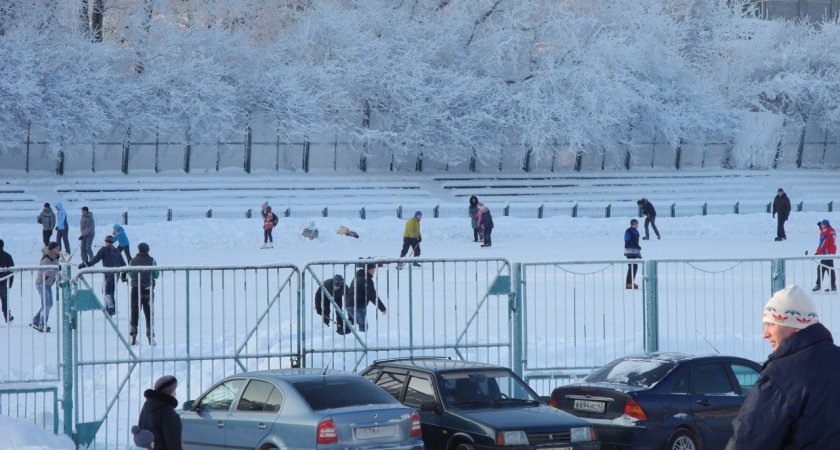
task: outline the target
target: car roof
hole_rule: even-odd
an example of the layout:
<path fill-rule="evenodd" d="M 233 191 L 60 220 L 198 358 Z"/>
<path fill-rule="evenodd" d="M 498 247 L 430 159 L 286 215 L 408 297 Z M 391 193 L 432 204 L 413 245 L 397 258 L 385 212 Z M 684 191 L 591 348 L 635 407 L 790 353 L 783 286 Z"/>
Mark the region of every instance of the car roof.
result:
<path fill-rule="evenodd" d="M 502 366 L 483 363 L 459 360 L 453 360 L 446 358 L 422 357 L 416 358 L 405 358 L 386 360 L 377 360 L 370 367 L 393 367 L 431 372 L 440 372 L 449 371 L 499 369 L 510 370 Z"/>
<path fill-rule="evenodd" d="M 735 356 L 714 354 L 692 354 L 677 352 L 653 352 L 655 353 L 636 354 L 618 358 L 620 360 L 654 360 L 677 363 L 681 362 L 694 360 L 699 361 L 713 359 L 717 360 L 724 359 L 748 361 L 747 359 Z"/>
<path fill-rule="evenodd" d="M 278 369 L 257 371 L 245 372 L 229 376 L 228 378 L 243 378 L 247 377 L 278 380 L 284 380 L 290 382 L 304 381 L 326 376 L 332 378 L 360 377 L 358 375 L 348 372 L 333 369 L 313 368 L 289 368 L 287 369 Z"/>

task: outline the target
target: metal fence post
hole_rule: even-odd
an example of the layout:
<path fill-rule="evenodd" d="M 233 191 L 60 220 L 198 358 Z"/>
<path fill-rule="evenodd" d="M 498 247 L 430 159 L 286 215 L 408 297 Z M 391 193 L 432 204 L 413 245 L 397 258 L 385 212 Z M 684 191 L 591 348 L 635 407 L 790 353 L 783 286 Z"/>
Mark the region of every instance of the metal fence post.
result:
<path fill-rule="evenodd" d="M 644 289 L 644 326 L 645 330 L 644 341 L 645 351 L 649 353 L 658 351 L 658 334 L 659 329 L 658 316 L 657 261 L 653 261 L 647 260 L 645 264 Z"/>
<path fill-rule="evenodd" d="M 786 283 L 785 264 L 785 259 L 775 259 L 771 261 L 771 293 L 774 293 L 784 288 Z"/>
<path fill-rule="evenodd" d="M 511 335 L 511 356 L 510 367 L 518 376 L 523 377 L 524 371 L 524 366 L 523 351 L 524 347 L 523 338 L 523 323 L 524 317 L 522 313 L 523 295 L 522 263 L 514 263 L 512 268 L 513 284 L 512 282 L 513 291 L 509 295 L 509 311 Z"/>
<path fill-rule="evenodd" d="M 71 298 L 70 277 L 70 265 L 68 264 L 61 269 L 65 278 L 60 284 L 63 305 L 62 310 L 62 378 L 63 396 L 62 403 L 64 427 L 64 433 L 75 441 L 74 430 L 74 388 L 73 384 L 75 369 L 75 360 L 73 352 L 72 331 L 74 327 L 75 312 L 74 310 L 75 306 Z"/>

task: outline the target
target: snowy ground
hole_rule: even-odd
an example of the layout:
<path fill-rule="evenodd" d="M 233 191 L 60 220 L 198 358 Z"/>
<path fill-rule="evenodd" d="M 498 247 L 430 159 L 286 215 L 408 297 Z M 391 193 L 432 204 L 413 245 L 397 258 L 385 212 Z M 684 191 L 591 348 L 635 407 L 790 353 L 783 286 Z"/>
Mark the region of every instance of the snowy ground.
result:
<path fill-rule="evenodd" d="M 275 232 L 275 249 L 261 250 L 262 233 L 258 219 L 198 219 L 150 222 L 125 227 L 134 245 L 142 241 L 150 243 L 152 254 L 161 265 L 197 265 L 291 263 L 300 265 L 317 260 L 351 260 L 361 256 L 396 257 L 400 249 L 403 221 L 399 219 L 282 218 Z M 496 225 L 492 248 L 481 248 L 472 242 L 465 199 L 436 191 L 427 180 L 406 182 L 416 184 L 424 202 L 463 201 L 465 218 L 423 219 L 423 256 L 433 258 L 503 257 L 515 262 L 576 261 L 622 259 L 623 234 L 630 217 L 602 219 L 559 217 L 536 219 L 501 217 L 499 203 L 489 200 Z M 775 221 L 767 214 L 719 215 L 669 218 L 662 214 L 656 220 L 664 239 L 642 242 L 646 259 L 787 257 L 802 256 L 806 250 L 812 255 L 818 240 L 817 220 L 825 218 L 840 224 L 838 213 L 805 212 L 793 214 L 787 226 L 788 241 L 775 243 Z M 840 177 L 827 172 L 760 175 L 742 178 L 742 188 L 721 188 L 719 178 L 709 177 L 699 184 L 695 178 L 689 183 L 671 182 L 659 194 L 666 202 L 648 194 L 647 188 L 632 193 L 627 185 L 619 183 L 610 188 L 601 186 L 598 201 L 610 198 L 624 200 L 647 196 L 660 208 L 669 201 L 692 198 L 700 191 L 711 193 L 708 200 L 723 201 L 737 197 L 770 201 L 777 187 L 784 186 L 796 203 L 804 194 L 830 200 L 840 190 L 834 185 Z M 40 227 L 33 221 L 42 201 L 64 200 L 69 212 L 94 200 L 79 194 L 58 194 L 65 180 L 27 178 L 8 180 L 9 185 L 26 185 L 28 211 L 32 216 L 32 224 L 7 224 L 0 220 L 0 237 L 18 265 L 36 265 L 39 259 Z M 359 179 L 343 180 L 344 189 L 328 189 L 335 186 L 331 177 L 307 178 L 312 186 L 320 185 L 328 195 L 311 197 L 315 191 L 301 191 L 310 198 L 260 196 L 257 190 L 241 200 L 244 207 L 257 208 L 265 199 L 275 204 L 323 202 L 327 196 L 336 199 L 351 198 L 360 204 L 381 202 L 411 204 L 415 199 L 400 198 L 399 183 L 388 182 L 389 188 L 355 197 L 369 182 Z M 70 442 L 43 435 L 36 428 L 4 418 L 0 423 L 0 432 L 12 439 L 5 439 L 0 448 L 72 449 Z M 200 207 L 216 203 L 228 192 L 220 191 L 182 192 L 177 187 L 195 184 L 164 176 L 157 182 L 168 187 L 166 192 L 153 193 L 154 203 L 164 206 L 172 203 Z M 125 193 L 117 200 L 123 208 L 140 209 L 151 201 L 148 194 Z M 321 231 L 319 239 L 311 241 L 300 236 L 301 229 L 312 221 Z M 118 186 L 114 178 L 106 177 L 99 181 L 85 180 L 86 186 L 103 189 Z M 359 240 L 339 236 L 334 231 L 343 224 L 360 234 Z M 96 243 L 109 232 L 112 224 L 98 222 Z M 79 224 L 71 222 L 71 243 L 75 247 Z M 2 202 L 0 215 L 9 213 L 9 202 Z M 505 189 L 495 185 L 484 189 L 503 194 Z M 250 178 L 242 177 L 230 183 L 249 183 Z M 12 301 L 11 309 L 18 312 L 23 307 Z M 826 324 L 837 334 L 840 324 Z M 25 324 L 27 317 L 20 316 L 15 325 Z M 129 179 L 126 185 L 134 184 L 139 179 Z M 760 312 L 755 311 L 755 321 L 759 322 Z M 99 209 L 91 205 L 95 217 Z"/>

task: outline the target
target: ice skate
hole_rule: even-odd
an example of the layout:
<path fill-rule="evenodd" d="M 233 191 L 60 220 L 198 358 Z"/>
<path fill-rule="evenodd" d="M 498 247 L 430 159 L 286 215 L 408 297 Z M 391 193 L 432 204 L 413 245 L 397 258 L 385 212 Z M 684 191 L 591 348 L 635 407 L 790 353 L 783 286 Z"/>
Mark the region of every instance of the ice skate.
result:
<path fill-rule="evenodd" d="M 639 286 L 636 284 L 628 284 L 624 287 L 627 289 L 639 289 Z"/>
<path fill-rule="evenodd" d="M 260 247 L 260 249 L 267 249 L 268 247 L 268 243 L 263 243 Z"/>
<path fill-rule="evenodd" d="M 415 262 L 411 264 L 413 265 L 411 266 L 416 267 L 421 267 L 421 264 L 419 262 Z"/>

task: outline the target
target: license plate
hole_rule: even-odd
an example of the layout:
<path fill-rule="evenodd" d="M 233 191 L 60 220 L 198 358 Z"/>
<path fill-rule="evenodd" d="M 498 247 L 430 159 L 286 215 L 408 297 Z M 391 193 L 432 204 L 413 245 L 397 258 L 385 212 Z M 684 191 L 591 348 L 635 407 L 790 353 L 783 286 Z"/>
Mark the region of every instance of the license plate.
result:
<path fill-rule="evenodd" d="M 605 403 L 603 402 L 587 400 L 574 400 L 573 408 L 576 410 L 582 411 L 602 413 L 605 411 Z"/>
<path fill-rule="evenodd" d="M 565 447 L 539 447 L 539 450 L 573 450 L 573 448 L 568 446 L 563 446 Z"/>
<path fill-rule="evenodd" d="M 356 428 L 355 433 L 356 439 L 363 440 L 385 438 L 396 436 L 396 425 L 389 425 L 387 426 L 379 426 L 360 428 Z"/>

